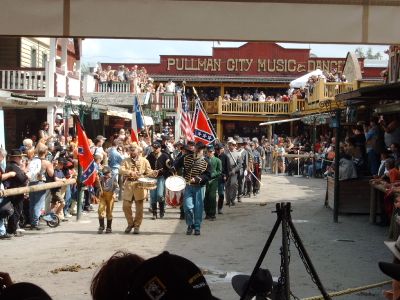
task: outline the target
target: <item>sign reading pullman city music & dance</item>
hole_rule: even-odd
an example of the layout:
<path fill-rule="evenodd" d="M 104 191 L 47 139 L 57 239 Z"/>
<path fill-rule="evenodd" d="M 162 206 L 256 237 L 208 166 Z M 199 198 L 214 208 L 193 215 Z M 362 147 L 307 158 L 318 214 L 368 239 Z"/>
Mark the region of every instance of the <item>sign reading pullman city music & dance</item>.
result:
<path fill-rule="evenodd" d="M 275 43 L 269 42 L 249 42 L 239 47 L 221 48 L 212 48 L 212 56 L 174 55 L 160 55 L 160 63 L 137 64 L 140 67 L 145 67 L 148 73 L 155 76 L 159 75 L 170 76 L 178 75 L 185 76 L 191 75 L 212 76 L 219 76 L 279 77 L 292 77 L 296 78 L 313 70 L 318 69 L 330 72 L 333 68 L 342 71 L 345 64 L 345 58 L 328 58 L 314 57 L 310 56 L 310 49 L 293 49 L 285 48 Z M 111 64 L 114 70 L 118 68 L 119 64 Z M 363 70 L 363 60 L 359 60 L 361 69 Z M 130 67 L 136 64 L 130 63 L 124 65 Z"/>
<path fill-rule="evenodd" d="M 275 43 L 265 42 L 249 42 L 237 48 L 213 48 L 211 56 L 164 55 L 160 55 L 160 64 L 151 65 L 149 64 L 145 66 L 149 73 L 154 74 L 191 74 L 214 75 L 266 76 L 298 76 L 309 72 L 318 69 L 324 70 L 330 72 L 333 68 L 342 71 L 345 63 L 345 58 L 328 58 L 310 57 L 310 49 L 293 49 L 285 48 Z"/>
<path fill-rule="evenodd" d="M 256 59 L 248 58 L 229 58 L 225 60 L 214 58 L 174 58 L 167 58 L 167 71 L 198 71 L 223 72 L 248 72 L 252 67 L 256 68 L 258 73 L 273 73 L 277 72 L 294 73 L 300 73 L 309 72 L 317 69 L 321 69 L 329 72 L 333 69 L 342 70 L 345 62 L 344 59 L 330 60 L 309 60 L 306 62 L 299 62 L 294 59 L 274 59 L 260 58 Z"/>

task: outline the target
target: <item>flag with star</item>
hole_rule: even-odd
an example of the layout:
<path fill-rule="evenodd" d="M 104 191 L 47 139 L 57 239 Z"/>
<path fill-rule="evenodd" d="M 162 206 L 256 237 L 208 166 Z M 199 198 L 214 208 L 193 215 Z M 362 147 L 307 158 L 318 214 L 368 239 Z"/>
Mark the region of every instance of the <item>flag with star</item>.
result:
<path fill-rule="evenodd" d="M 79 163 L 82 168 L 82 175 L 81 179 L 83 184 L 87 186 L 93 186 L 97 175 L 97 173 L 93 156 L 90 150 L 89 143 L 86 134 L 81 125 L 79 121 L 76 123 L 76 127 L 78 139 L 78 159 Z"/>
<path fill-rule="evenodd" d="M 193 128 L 194 138 L 195 142 L 199 142 L 199 141 L 206 145 L 213 143 L 216 139 L 215 133 L 214 133 L 212 125 L 211 125 L 206 113 L 201 105 L 200 104 L 198 99 L 196 102 L 194 117 L 193 122 Z"/>

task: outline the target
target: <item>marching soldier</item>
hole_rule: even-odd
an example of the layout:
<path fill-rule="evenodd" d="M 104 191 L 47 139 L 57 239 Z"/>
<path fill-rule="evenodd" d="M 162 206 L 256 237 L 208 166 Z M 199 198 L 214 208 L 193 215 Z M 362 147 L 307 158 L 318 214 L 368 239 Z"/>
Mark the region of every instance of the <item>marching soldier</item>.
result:
<path fill-rule="evenodd" d="M 238 151 L 236 151 L 236 141 L 232 139 L 228 140 L 228 145 L 227 154 L 229 162 L 229 167 L 228 172 L 229 175 L 226 181 L 225 189 L 226 191 L 226 205 L 233 206 L 235 205 L 235 200 L 237 195 L 238 189 L 238 176 L 242 164 L 240 155 Z"/>
<path fill-rule="evenodd" d="M 170 176 L 171 159 L 170 159 L 169 155 L 161 151 L 161 144 L 155 141 L 152 145 L 153 151 L 147 157 L 151 167 L 156 173 L 157 183 L 157 188 L 150 191 L 150 202 L 152 210 L 153 217 L 152 218 L 153 220 L 157 219 L 157 201 L 159 205 L 159 217 L 162 218 L 164 217 L 165 209 L 165 182 L 166 178 Z"/>
<path fill-rule="evenodd" d="M 216 209 L 216 197 L 218 186 L 220 175 L 221 177 L 222 165 L 221 160 L 215 156 L 215 151 L 214 146 L 211 145 L 207 147 L 207 152 L 209 162 L 211 166 L 211 177 L 206 186 L 206 190 L 204 202 L 204 208 L 206 215 L 205 219 L 210 219 L 211 221 L 215 221 Z"/>
<path fill-rule="evenodd" d="M 130 156 L 122 161 L 120 170 L 122 175 L 126 178 L 122 197 L 123 199 L 123 211 L 128 224 L 127 228 L 125 229 L 125 233 L 130 233 L 133 227 L 134 229 L 134 234 L 139 234 L 139 229 L 143 219 L 143 202 L 147 196 L 147 190 L 138 187 L 138 179 L 143 176 L 154 176 L 155 174 L 151 168 L 149 161 L 145 158 L 139 155 L 139 150 L 137 146 L 133 145 L 129 146 Z M 132 203 L 135 202 L 135 217 L 133 220 L 132 211 Z"/>
<path fill-rule="evenodd" d="M 179 169 L 183 168 L 183 176 L 185 179 L 187 185 L 184 194 L 184 209 L 187 227 L 186 235 L 190 235 L 194 232 L 195 235 L 200 235 L 200 229 L 202 220 L 202 216 L 204 208 L 204 204 L 205 184 L 209 181 L 211 174 L 211 166 L 204 156 L 205 145 L 200 142 L 197 142 L 195 148 L 195 152 L 187 154 L 175 162 L 175 168 Z"/>
<path fill-rule="evenodd" d="M 215 153 L 216 157 L 220 159 L 222 166 L 221 175 L 218 182 L 218 214 L 223 214 L 222 208 L 223 208 L 224 201 L 225 195 L 225 183 L 227 179 L 229 176 L 229 160 L 227 154 L 223 151 L 225 151 L 224 145 L 221 143 L 217 143 L 215 146 Z"/>
<path fill-rule="evenodd" d="M 241 203 L 241 197 L 243 197 L 245 192 L 244 190 L 245 182 L 245 171 L 247 170 L 248 164 L 248 153 L 245 149 L 244 147 L 245 145 L 245 141 L 241 138 L 239 138 L 237 142 L 238 146 L 237 150 L 241 158 L 241 163 L 239 172 L 238 177 L 238 190 L 237 201 Z"/>

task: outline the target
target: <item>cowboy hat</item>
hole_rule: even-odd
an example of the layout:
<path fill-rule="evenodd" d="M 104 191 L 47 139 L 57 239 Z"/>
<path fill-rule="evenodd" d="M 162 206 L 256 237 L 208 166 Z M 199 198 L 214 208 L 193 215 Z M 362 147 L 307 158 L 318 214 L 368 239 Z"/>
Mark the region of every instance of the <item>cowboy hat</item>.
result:
<path fill-rule="evenodd" d="M 384 242 L 385 244 L 393 254 L 396 258 L 400 260 L 400 235 L 396 242 L 392 241 L 386 241 Z"/>
<path fill-rule="evenodd" d="M 17 149 L 12 149 L 9 154 L 10 157 L 19 157 L 26 156 L 26 154 L 24 154 L 21 150 Z"/>

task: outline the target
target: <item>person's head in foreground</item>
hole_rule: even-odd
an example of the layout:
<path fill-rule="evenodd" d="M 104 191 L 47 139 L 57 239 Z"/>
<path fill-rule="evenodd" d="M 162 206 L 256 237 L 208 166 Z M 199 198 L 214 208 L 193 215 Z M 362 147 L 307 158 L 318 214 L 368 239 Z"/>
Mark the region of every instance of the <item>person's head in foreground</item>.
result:
<path fill-rule="evenodd" d="M 129 275 L 145 260 L 141 257 L 135 254 L 121 251 L 118 251 L 109 259 L 104 263 L 95 275 L 92 280 L 90 288 L 91 293 L 94 300 L 122 299 L 126 299 L 127 292 L 130 286 L 132 279 Z"/>
<path fill-rule="evenodd" d="M 131 285 L 127 293 L 126 299 L 155 300 L 155 299 L 162 300 L 189 299 L 194 300 L 219 300 L 212 295 L 206 280 L 201 271 L 194 263 L 183 257 L 165 252 L 163 253 L 155 257 L 149 259 L 144 262 L 133 272 L 132 277 Z"/>

